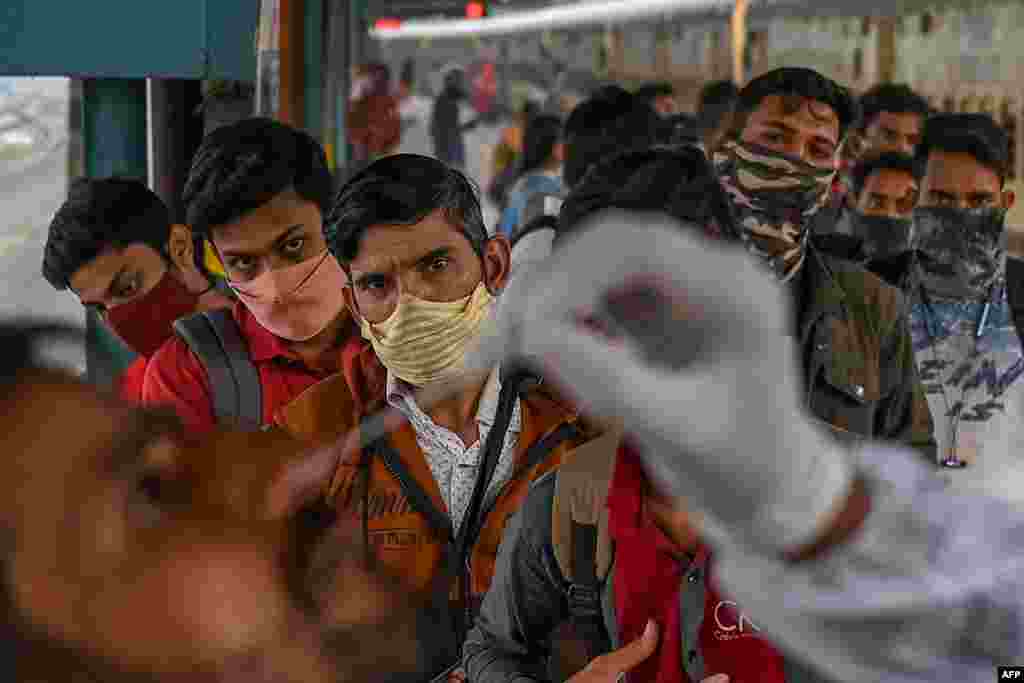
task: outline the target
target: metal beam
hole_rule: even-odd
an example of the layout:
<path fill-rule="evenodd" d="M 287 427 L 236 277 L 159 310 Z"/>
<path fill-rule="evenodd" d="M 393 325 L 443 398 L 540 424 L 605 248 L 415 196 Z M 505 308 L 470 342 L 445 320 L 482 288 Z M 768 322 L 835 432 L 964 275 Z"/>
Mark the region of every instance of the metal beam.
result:
<path fill-rule="evenodd" d="M 95 178 L 116 175 L 145 179 L 147 175 L 147 102 L 146 82 L 142 80 L 118 80 L 92 79 L 82 82 L 81 125 L 86 176 Z M 87 379 L 98 384 L 111 385 L 135 358 L 135 354 L 119 340 L 94 311 L 88 310 L 86 317 L 86 349 Z"/>
<path fill-rule="evenodd" d="M 685 17 L 692 22 L 717 21 L 729 18 L 733 8 L 733 0 L 589 0 L 527 10 L 510 11 L 479 20 L 461 19 L 409 21 L 397 28 L 373 29 L 369 35 L 383 41 L 405 39 L 474 37 L 546 31 L 571 27 L 596 26 L 647 20 L 661 16 Z M 882 16 L 897 17 L 912 11 L 922 11 L 932 0 L 751 0 L 748 12 L 749 20 L 761 20 L 786 16 Z M 949 6 L 954 0 L 937 0 Z M 976 0 L 980 2 L 993 2 L 997 0 Z"/>

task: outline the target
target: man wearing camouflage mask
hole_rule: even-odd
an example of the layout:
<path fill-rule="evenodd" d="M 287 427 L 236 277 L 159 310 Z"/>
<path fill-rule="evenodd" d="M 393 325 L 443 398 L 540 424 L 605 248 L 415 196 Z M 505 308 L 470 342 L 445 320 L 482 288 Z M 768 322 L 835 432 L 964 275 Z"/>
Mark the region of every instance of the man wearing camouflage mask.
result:
<path fill-rule="evenodd" d="M 795 317 L 790 326 L 804 374 L 809 412 L 838 431 L 872 439 L 900 441 L 934 461 L 936 449 L 928 407 L 914 362 L 906 302 L 897 291 L 852 262 L 834 257 L 832 245 L 824 246 L 824 236 L 811 234 L 810 226 L 827 202 L 847 131 L 856 119 L 856 104 L 846 89 L 810 69 L 782 68 L 752 80 L 739 94 L 732 132 L 713 156 L 715 169 L 731 201 L 738 237 L 755 256 L 769 267 L 793 298 Z"/>
<path fill-rule="evenodd" d="M 1004 186 L 1008 165 L 1009 150 L 1008 135 L 985 114 L 940 114 L 929 119 L 916 155 L 919 166 L 924 169 L 919 207 L 914 210 L 914 223 L 906 269 L 897 280 L 912 302 L 911 324 L 916 358 L 936 426 L 941 462 L 950 467 L 973 466 L 969 475 L 957 476 L 957 481 L 999 481 L 1014 452 L 1019 432 L 1016 420 L 1024 386 L 1024 355 L 1014 323 L 1006 286 L 1006 214 L 1015 198 Z"/>

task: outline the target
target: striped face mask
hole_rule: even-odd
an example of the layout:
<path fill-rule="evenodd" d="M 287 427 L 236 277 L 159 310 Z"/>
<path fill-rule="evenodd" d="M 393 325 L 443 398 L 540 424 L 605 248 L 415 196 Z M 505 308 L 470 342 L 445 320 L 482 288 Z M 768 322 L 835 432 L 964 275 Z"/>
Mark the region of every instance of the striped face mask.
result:
<path fill-rule="evenodd" d="M 810 220 L 826 202 L 836 173 L 835 168 L 821 168 L 755 144 L 729 141 L 714 154 L 714 164 L 721 183 L 730 196 L 742 238 L 750 250 L 768 262 L 780 280 L 787 281 L 800 270 L 806 251 Z"/>
<path fill-rule="evenodd" d="M 491 311 L 494 299 L 482 281 L 468 297 L 450 302 L 429 301 L 403 293 L 393 313 L 385 321 L 374 323 L 361 319 L 362 336 L 369 340 L 382 364 L 397 377 L 415 387 L 421 387 L 457 377 L 463 373 L 465 355 L 477 340 Z"/>

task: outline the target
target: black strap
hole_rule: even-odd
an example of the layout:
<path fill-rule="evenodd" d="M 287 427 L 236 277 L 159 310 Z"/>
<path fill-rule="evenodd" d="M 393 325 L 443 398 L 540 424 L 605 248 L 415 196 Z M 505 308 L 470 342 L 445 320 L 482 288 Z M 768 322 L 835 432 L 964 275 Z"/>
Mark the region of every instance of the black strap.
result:
<path fill-rule="evenodd" d="M 571 537 L 572 547 L 571 558 L 573 578 L 568 591 L 568 605 L 571 622 L 577 633 L 586 642 L 590 659 L 606 654 L 611 648 L 610 640 L 604 624 L 601 603 L 601 583 L 598 579 L 596 563 L 598 530 L 596 525 L 579 523 L 574 520 L 571 524 Z"/>
<path fill-rule="evenodd" d="M 452 543 L 454 539 L 453 529 L 449 516 L 437 508 L 429 495 L 411 474 L 399 454 L 387 439 L 383 438 L 367 446 L 370 453 L 379 457 L 384 465 L 399 483 L 400 488 L 414 510 L 425 517 L 432 528 L 448 543 Z"/>
<path fill-rule="evenodd" d="M 183 339 L 205 368 L 210 381 L 215 419 L 222 424 L 232 424 L 237 428 L 249 431 L 259 431 L 262 421 L 262 399 L 261 384 L 258 371 L 250 356 L 237 324 L 229 308 L 200 312 L 174 322 L 175 332 Z"/>

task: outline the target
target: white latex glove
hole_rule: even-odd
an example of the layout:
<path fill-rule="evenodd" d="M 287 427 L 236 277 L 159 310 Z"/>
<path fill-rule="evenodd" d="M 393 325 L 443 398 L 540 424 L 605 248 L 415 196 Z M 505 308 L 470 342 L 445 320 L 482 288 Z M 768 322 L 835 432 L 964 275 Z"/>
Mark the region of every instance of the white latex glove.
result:
<path fill-rule="evenodd" d="M 799 407 L 795 366 L 780 287 L 741 250 L 711 242 L 662 215 L 615 211 L 596 216 L 584 232 L 556 251 L 548 262 L 517 278 L 504 294 L 494 329 L 470 363 L 486 369 L 498 358 L 519 354 L 541 359 L 549 376 L 573 393 L 585 409 L 598 416 L 622 418 L 642 445 L 647 466 L 668 490 L 726 527 L 735 539 L 772 553 L 804 545 L 819 535 L 849 491 L 853 471 L 837 446 L 806 418 Z M 580 312 L 597 313 L 620 329 L 626 340 L 610 343 L 572 322 Z M 617 303 L 609 303 L 608 295 L 619 293 Z M 714 540 L 715 528 L 703 529 Z"/>

